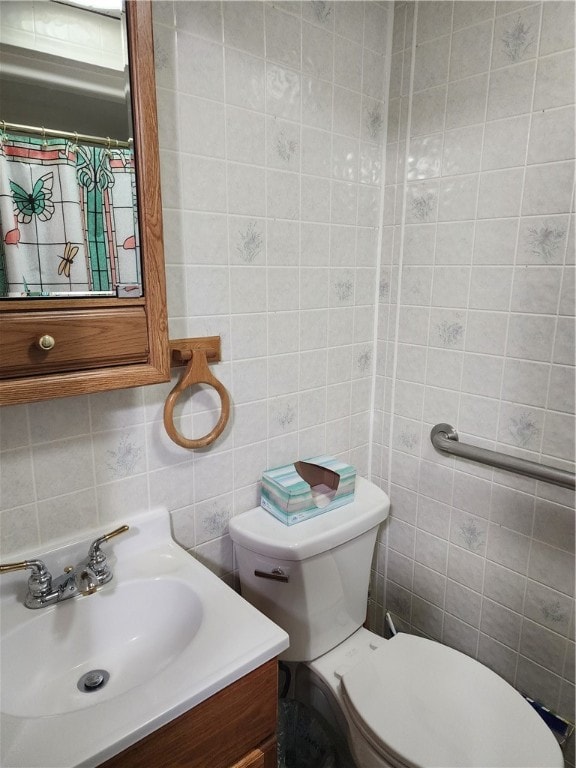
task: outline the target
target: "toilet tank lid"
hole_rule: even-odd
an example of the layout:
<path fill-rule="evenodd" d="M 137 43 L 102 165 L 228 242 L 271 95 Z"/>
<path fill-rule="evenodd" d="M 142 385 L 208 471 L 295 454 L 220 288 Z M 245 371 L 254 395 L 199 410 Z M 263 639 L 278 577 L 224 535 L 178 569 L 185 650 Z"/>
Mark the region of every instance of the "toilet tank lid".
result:
<path fill-rule="evenodd" d="M 231 519 L 229 525 L 231 537 L 236 544 L 259 554 L 280 559 L 297 561 L 305 559 L 338 546 L 362 534 L 380 524 L 388 515 L 390 502 L 386 493 L 366 479 L 357 476 L 354 501 L 305 521 L 289 526 L 279 521 L 261 507 L 254 508 Z"/>

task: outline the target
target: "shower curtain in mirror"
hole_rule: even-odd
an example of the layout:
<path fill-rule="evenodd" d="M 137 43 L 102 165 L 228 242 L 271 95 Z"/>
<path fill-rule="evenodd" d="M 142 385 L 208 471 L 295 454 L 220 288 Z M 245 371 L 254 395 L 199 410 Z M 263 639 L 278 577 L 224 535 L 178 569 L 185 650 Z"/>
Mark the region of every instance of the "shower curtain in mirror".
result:
<path fill-rule="evenodd" d="M 141 283 L 133 153 L 131 149 L 84 146 L 67 140 L 4 135 L 0 143 L 0 296 L 30 296 L 47 295 L 70 296 L 105 293 L 115 296 L 117 285 Z"/>

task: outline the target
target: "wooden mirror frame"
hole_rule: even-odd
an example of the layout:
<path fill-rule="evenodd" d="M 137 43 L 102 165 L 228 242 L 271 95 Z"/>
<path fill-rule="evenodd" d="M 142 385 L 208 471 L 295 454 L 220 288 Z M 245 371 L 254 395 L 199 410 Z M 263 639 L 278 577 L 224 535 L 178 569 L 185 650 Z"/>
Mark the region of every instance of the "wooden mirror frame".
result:
<path fill-rule="evenodd" d="M 70 370 L 47 374 L 41 373 L 0 379 L 0 405 L 11 405 L 169 381 L 170 370 L 162 225 L 162 216 L 152 21 L 152 5 L 150 0 L 126 0 L 126 15 L 129 49 L 131 90 L 142 269 L 143 295 L 141 299 L 104 298 L 0 300 L 0 345 L 8 344 L 9 333 L 3 334 L 9 324 L 1 322 L 11 315 L 17 327 L 18 317 L 23 313 L 33 318 L 35 312 L 64 313 L 68 310 L 100 310 L 102 318 L 113 309 L 143 307 L 146 325 L 147 349 L 145 362 L 121 363 L 94 368 L 84 365 L 84 370 Z"/>

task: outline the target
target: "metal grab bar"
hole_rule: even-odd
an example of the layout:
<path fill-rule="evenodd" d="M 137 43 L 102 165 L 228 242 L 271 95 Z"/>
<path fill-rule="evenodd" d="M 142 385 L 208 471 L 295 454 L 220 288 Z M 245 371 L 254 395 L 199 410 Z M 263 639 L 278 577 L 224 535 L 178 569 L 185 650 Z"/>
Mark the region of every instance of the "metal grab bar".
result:
<path fill-rule="evenodd" d="M 430 438 L 433 445 L 438 450 L 508 471 L 527 476 L 573 490 L 576 488 L 576 478 L 574 473 L 521 458 L 467 444 L 460 443 L 458 433 L 450 424 L 441 423 L 434 426 L 431 431 Z"/>

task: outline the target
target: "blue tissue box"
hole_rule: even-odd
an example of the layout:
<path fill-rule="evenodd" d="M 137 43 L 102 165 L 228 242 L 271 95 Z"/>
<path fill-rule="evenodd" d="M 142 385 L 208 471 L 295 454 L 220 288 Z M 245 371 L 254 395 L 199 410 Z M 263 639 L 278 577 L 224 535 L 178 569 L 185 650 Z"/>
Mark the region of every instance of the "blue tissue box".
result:
<path fill-rule="evenodd" d="M 342 461 L 328 455 L 324 455 L 265 471 L 262 477 L 261 506 L 286 525 L 293 525 L 354 501 L 356 469 Z"/>

